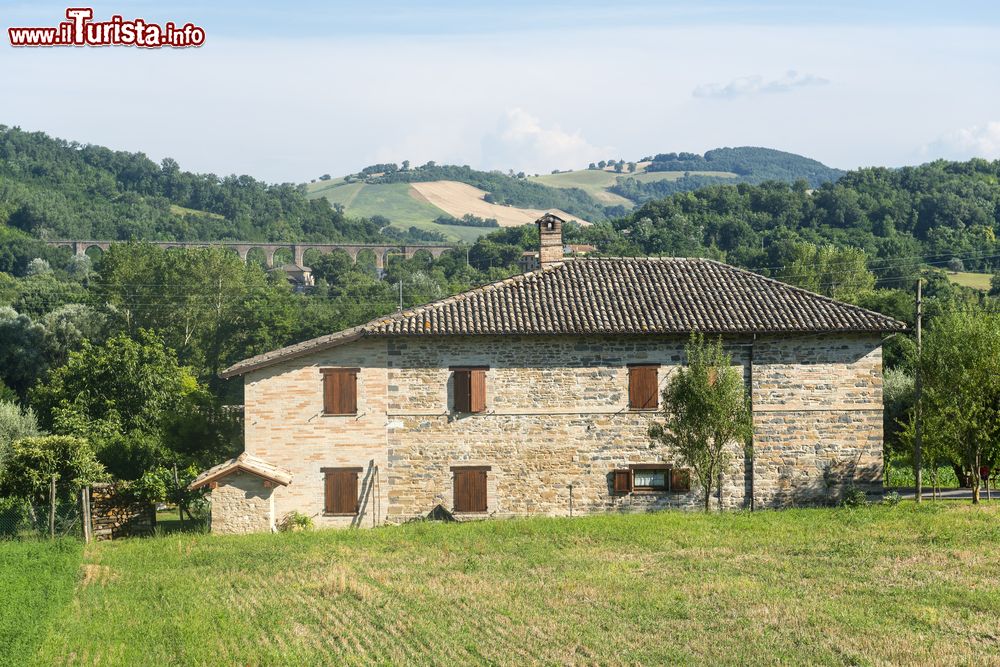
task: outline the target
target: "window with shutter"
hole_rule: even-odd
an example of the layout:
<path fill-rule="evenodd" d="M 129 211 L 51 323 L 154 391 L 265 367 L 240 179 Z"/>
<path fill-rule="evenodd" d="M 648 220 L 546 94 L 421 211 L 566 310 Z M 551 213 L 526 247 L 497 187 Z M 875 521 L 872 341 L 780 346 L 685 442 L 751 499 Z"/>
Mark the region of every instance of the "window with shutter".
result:
<path fill-rule="evenodd" d="M 358 511 L 358 477 L 363 468 L 323 468 L 325 493 L 324 513 L 332 515 L 356 515 Z"/>
<path fill-rule="evenodd" d="M 622 469 L 612 471 L 612 486 L 614 494 L 623 495 L 632 492 L 632 471 L 628 469 Z"/>
<path fill-rule="evenodd" d="M 636 464 L 631 467 L 633 475 L 633 490 L 640 492 L 662 492 L 668 490 L 668 483 L 670 476 L 670 467 L 663 464 Z"/>
<path fill-rule="evenodd" d="M 453 373 L 453 411 L 460 413 L 480 413 L 486 411 L 486 367 L 461 367 L 451 369 Z"/>
<path fill-rule="evenodd" d="M 321 370 L 323 378 L 324 413 L 330 415 L 353 415 L 357 413 L 357 376 L 360 369 L 354 368 L 327 368 Z"/>
<path fill-rule="evenodd" d="M 658 365 L 630 365 L 629 370 L 629 408 L 635 410 L 652 410 L 658 408 Z"/>
<path fill-rule="evenodd" d="M 489 466 L 474 466 L 470 467 L 452 467 L 453 474 L 454 512 L 487 512 L 487 472 L 491 470 Z"/>
<path fill-rule="evenodd" d="M 689 469 L 675 469 L 677 468 L 671 470 L 670 481 L 670 490 L 674 492 L 689 492 L 691 489 L 691 477 Z"/>

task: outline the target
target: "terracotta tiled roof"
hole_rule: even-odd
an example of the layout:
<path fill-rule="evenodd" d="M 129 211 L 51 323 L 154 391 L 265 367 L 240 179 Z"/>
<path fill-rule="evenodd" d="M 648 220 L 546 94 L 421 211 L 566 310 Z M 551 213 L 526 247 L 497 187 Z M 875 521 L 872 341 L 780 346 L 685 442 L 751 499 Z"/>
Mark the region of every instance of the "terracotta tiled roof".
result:
<path fill-rule="evenodd" d="M 364 328 L 366 334 L 418 335 L 575 334 L 626 334 L 708 332 L 715 333 L 759 333 L 859 331 L 880 332 L 901 330 L 903 325 L 889 317 L 816 294 L 712 260 L 673 258 L 619 258 L 615 259 L 573 259 L 556 266 L 515 277 L 369 323 Z"/>
<path fill-rule="evenodd" d="M 860 332 L 880 333 L 904 330 L 904 324 L 881 314 L 835 300 L 712 260 L 679 258 L 602 258 L 574 259 L 372 321 L 354 329 L 309 341 L 240 362 L 222 373 L 228 377 L 363 336 L 524 335 L 686 334 L 695 331 L 725 334 Z"/>
<path fill-rule="evenodd" d="M 244 452 L 237 457 L 226 461 L 204 471 L 189 485 L 189 489 L 193 490 L 211 483 L 239 471 L 250 473 L 269 481 L 284 486 L 288 485 L 292 479 L 292 475 L 289 471 L 274 465 L 260 458 Z"/>

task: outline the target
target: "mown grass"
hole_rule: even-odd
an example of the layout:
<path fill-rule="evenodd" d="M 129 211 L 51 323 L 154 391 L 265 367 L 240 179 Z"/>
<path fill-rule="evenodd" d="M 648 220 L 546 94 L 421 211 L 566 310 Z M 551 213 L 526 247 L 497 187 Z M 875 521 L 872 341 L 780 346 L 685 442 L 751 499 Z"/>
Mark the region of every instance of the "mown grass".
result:
<path fill-rule="evenodd" d="M 492 229 L 459 227 L 436 224 L 432 221 L 446 213 L 423 199 L 407 183 L 367 184 L 360 182 L 344 183 L 342 178 L 310 184 L 307 189 L 309 198 L 325 197 L 332 203 L 342 204 L 349 215 L 359 217 L 383 216 L 389 219 L 392 226 L 406 230 L 412 225 L 422 230 L 443 233 L 449 240 L 471 243 Z"/>
<path fill-rule="evenodd" d="M 554 174 L 544 174 L 530 177 L 530 180 L 553 187 L 566 188 L 580 188 L 602 203 L 610 205 L 620 204 L 629 208 L 635 205 L 631 201 L 607 190 L 616 183 L 619 177 L 629 177 L 645 183 L 657 181 L 674 181 L 682 177 L 686 172 L 679 171 L 653 172 L 638 171 L 633 173 L 601 170 L 579 170 Z M 695 175 L 728 178 L 738 177 L 734 172 L 693 171 L 688 173 Z"/>
<path fill-rule="evenodd" d="M 949 279 L 953 282 L 960 285 L 980 290 L 987 291 L 990 289 L 991 285 L 992 274 L 986 273 L 962 272 L 949 272 L 947 274 Z"/>
<path fill-rule="evenodd" d="M 36 664 L 568 664 L 986 664 L 1000 662 L 1000 514 L 995 507 L 927 503 L 864 508 L 701 515 L 686 513 L 484 522 L 471 524 L 419 524 L 370 530 L 227 537 L 187 534 L 95 545 L 86 550 L 83 581 L 36 656 Z"/>
<path fill-rule="evenodd" d="M 82 546 L 77 542 L 69 540 L 50 541 L 0 541 L 0 665 L 23 665 L 29 662 L 46 634 L 53 619 L 70 601 L 80 569 Z"/>

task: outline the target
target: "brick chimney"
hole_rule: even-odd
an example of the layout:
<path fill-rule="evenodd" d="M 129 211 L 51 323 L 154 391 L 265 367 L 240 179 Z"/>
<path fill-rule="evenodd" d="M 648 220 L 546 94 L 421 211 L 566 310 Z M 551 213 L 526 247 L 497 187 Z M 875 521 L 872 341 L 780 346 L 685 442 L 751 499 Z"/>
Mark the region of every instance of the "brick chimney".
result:
<path fill-rule="evenodd" d="M 562 237 L 562 226 L 564 222 L 560 217 L 548 213 L 536 221 L 539 231 L 540 240 L 539 255 L 539 262 L 542 269 L 563 262 L 564 247 Z"/>

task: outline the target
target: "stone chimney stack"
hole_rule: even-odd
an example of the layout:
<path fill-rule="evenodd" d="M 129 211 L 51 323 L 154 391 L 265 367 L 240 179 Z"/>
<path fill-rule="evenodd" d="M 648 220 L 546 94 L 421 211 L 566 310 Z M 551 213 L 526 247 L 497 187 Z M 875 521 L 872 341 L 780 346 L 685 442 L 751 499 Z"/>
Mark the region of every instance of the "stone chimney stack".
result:
<path fill-rule="evenodd" d="M 560 217 L 548 213 L 535 222 L 539 230 L 540 241 L 539 256 L 539 264 L 542 269 L 563 262 L 564 249 L 562 237 L 562 226 L 564 222 Z"/>

